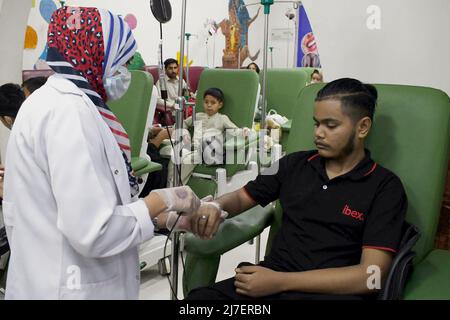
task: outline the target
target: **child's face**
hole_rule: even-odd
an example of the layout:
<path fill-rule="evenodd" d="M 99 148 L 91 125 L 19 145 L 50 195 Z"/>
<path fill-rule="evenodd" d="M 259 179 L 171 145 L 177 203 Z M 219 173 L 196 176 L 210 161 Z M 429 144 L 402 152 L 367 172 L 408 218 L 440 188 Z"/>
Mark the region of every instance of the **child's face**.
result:
<path fill-rule="evenodd" d="M 216 98 L 212 96 L 208 95 L 206 95 L 204 99 L 204 109 L 208 116 L 212 116 L 216 114 L 222 107 L 223 106 L 223 102 L 220 101 Z"/>
<path fill-rule="evenodd" d="M 321 83 L 322 81 L 322 77 L 321 75 L 317 73 L 313 73 L 311 83 Z"/>

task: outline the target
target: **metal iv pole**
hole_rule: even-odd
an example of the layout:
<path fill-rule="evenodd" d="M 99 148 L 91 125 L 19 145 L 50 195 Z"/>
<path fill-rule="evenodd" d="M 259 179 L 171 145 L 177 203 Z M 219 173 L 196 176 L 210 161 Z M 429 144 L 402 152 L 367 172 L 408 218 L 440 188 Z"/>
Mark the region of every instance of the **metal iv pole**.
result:
<path fill-rule="evenodd" d="M 262 99 L 261 118 L 261 122 L 259 134 L 259 151 L 260 159 L 263 159 L 264 153 L 264 138 L 266 131 L 266 123 L 267 101 L 267 87 L 268 49 L 269 24 L 270 6 L 274 4 L 274 0 L 261 0 L 260 3 L 255 3 L 246 5 L 244 6 L 263 5 L 264 7 L 264 33 L 263 68 L 262 91 Z M 259 263 L 260 251 L 260 235 L 256 239 L 256 262 Z M 299 1 L 275 1 L 275 3 L 291 3 L 298 4 Z M 272 54 L 273 47 L 271 51 Z M 272 62 L 273 65 L 273 59 Z"/>
<path fill-rule="evenodd" d="M 183 93 L 183 67 L 181 67 L 179 73 L 179 79 L 178 96 L 175 103 L 176 117 L 175 115 L 176 122 L 175 126 L 176 138 L 174 149 L 174 177 L 173 186 L 176 187 L 181 185 L 181 164 L 182 138 L 182 134 L 185 106 L 186 102 Z M 174 232 L 172 240 L 171 259 L 171 281 L 172 285 L 171 296 L 171 300 L 176 300 L 178 295 L 178 270 L 180 247 L 180 232 Z M 182 66 L 184 62 L 185 42 L 186 9 L 186 4 L 187 0 L 182 0 L 182 20 L 181 25 L 180 48 L 180 59 Z"/>
<path fill-rule="evenodd" d="M 293 66 L 295 69 L 298 65 L 298 47 L 299 41 L 298 37 L 299 37 L 300 9 L 302 5 L 302 1 L 298 1 L 294 3 L 294 9 L 296 10 L 295 29 L 295 42 L 294 53 Z"/>

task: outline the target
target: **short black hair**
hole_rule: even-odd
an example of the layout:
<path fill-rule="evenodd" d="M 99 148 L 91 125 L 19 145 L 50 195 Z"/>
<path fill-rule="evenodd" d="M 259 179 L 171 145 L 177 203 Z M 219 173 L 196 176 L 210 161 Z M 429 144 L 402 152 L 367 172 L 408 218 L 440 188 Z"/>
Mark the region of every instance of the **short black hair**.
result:
<path fill-rule="evenodd" d="M 33 77 L 35 78 L 30 78 L 24 81 L 22 85 L 22 88 L 27 88 L 27 89 L 30 93 L 30 94 L 41 87 L 46 83 L 47 79 L 47 77 Z"/>
<path fill-rule="evenodd" d="M 258 65 L 255 63 L 254 62 L 250 63 L 247 67 L 247 69 L 250 69 L 250 66 L 253 65 L 255 66 L 256 70 L 255 70 L 258 74 L 260 73 L 260 69 Z"/>
<path fill-rule="evenodd" d="M 170 66 L 168 65 L 175 64 L 178 66 L 178 61 L 176 59 L 170 58 L 168 60 L 167 58 L 164 62 L 165 69 L 166 69 Z"/>
<path fill-rule="evenodd" d="M 341 78 L 343 79 L 338 79 L 331 82 L 326 85 L 319 91 L 315 100 L 316 102 L 326 100 L 339 100 L 344 111 L 354 122 L 358 121 L 364 117 L 369 117 L 373 122 L 373 118 L 377 102 L 378 94 L 376 89 L 373 85 L 365 84 L 358 80 L 350 78 Z"/>
<path fill-rule="evenodd" d="M 25 96 L 19 84 L 8 83 L 0 86 L 0 116 L 5 116 L 16 117 L 20 107 L 25 100 Z"/>
<path fill-rule="evenodd" d="M 208 88 L 204 93 L 203 98 L 204 98 L 208 95 L 213 97 L 217 99 L 220 102 L 224 102 L 224 94 L 222 90 L 218 88 Z"/>

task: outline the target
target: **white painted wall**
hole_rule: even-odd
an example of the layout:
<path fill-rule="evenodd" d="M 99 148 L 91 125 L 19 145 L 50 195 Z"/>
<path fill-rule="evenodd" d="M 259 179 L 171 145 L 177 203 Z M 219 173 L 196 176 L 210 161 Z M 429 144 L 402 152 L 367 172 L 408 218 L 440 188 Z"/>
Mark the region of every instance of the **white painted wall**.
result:
<path fill-rule="evenodd" d="M 450 1 L 446 0 L 337 0 L 304 0 L 318 43 L 318 47 L 326 81 L 346 76 L 354 77 L 367 82 L 405 84 L 428 86 L 442 89 L 450 95 Z M 366 10 L 369 5 L 378 5 L 381 10 L 381 29 L 371 31 L 366 26 L 367 15 Z"/>
<path fill-rule="evenodd" d="M 23 52 L 24 38 L 29 9 L 31 6 L 31 1 L 27 0 L 0 0 L 0 85 L 10 82 L 21 82 L 22 52 Z M 0 124 L 0 161 L 3 163 L 5 157 L 7 140 L 9 136 L 9 130 L 2 124 Z"/>
<path fill-rule="evenodd" d="M 450 18 L 450 0 L 394 0 L 302 0 L 315 34 L 324 74 L 326 82 L 342 77 L 353 77 L 367 82 L 417 85 L 438 88 L 450 95 Z M 274 47 L 274 67 L 293 66 L 294 41 L 288 48 L 287 42 L 273 41 L 269 39 L 269 44 Z M 270 28 L 286 28 L 290 26 L 294 33 L 294 28 L 284 14 L 293 5 L 281 3 L 272 6 L 270 21 Z M 380 8 L 381 30 L 368 30 L 366 23 L 369 15 L 366 11 L 370 5 L 376 5 Z M 257 35 L 250 35 L 250 43 L 254 47 L 262 42 L 264 22 L 262 18 L 255 22 Z M 262 53 L 257 62 L 262 65 Z M 287 60 L 288 49 L 290 54 Z"/>

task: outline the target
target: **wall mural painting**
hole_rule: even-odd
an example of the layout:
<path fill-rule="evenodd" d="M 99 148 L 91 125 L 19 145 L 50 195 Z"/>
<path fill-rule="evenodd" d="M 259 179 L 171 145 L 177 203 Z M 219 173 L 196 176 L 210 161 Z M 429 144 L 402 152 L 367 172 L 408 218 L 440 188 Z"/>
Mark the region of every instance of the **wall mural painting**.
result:
<path fill-rule="evenodd" d="M 52 0 L 41 0 L 39 4 L 39 11 L 41 16 L 45 21 L 46 24 L 48 24 L 54 11 L 56 11 L 58 7 L 56 3 Z M 46 44 L 41 54 L 36 62 L 33 67 L 33 68 L 38 70 L 51 68 L 47 65 L 46 60 L 48 48 Z M 41 40 L 46 41 L 46 37 L 45 37 Z M 34 5 L 33 8 L 35 7 Z"/>
<path fill-rule="evenodd" d="M 27 49 L 36 49 L 38 41 L 38 35 L 36 31 L 33 27 L 29 26 L 27 26 L 26 31 L 24 44 L 24 48 Z"/>
<path fill-rule="evenodd" d="M 298 14 L 299 16 L 299 27 L 298 42 L 299 46 L 298 50 L 297 65 L 299 67 L 306 67 L 321 68 L 320 58 L 319 55 L 316 40 L 304 6 L 300 6 Z"/>
<path fill-rule="evenodd" d="M 124 21 L 129 25 L 130 29 L 135 30 L 137 27 L 138 21 L 135 15 L 133 14 L 128 14 L 124 17 Z"/>
<path fill-rule="evenodd" d="M 58 6 L 64 5 L 66 1 L 44 0 L 39 0 L 39 6 L 36 5 L 38 1 L 34 0 L 32 4 L 32 9 L 38 9 L 41 16 L 44 21 L 45 25 L 44 29 L 46 29 L 49 22 L 54 11 L 57 10 Z M 28 26 L 26 33 L 24 49 L 36 49 L 38 44 L 38 37 L 37 33 L 34 27 Z M 33 68 L 38 70 L 43 69 L 47 69 L 51 68 L 47 65 L 46 61 L 48 49 L 46 44 L 43 50 L 33 67 Z M 130 13 L 126 15 L 125 14 L 124 19 L 132 30 L 137 29 L 138 21 L 135 15 Z M 46 41 L 46 37 L 42 37 L 42 41 Z"/>
<path fill-rule="evenodd" d="M 254 61 L 258 58 L 260 51 L 259 49 L 254 56 L 251 55 L 248 44 L 248 33 L 250 25 L 254 22 L 259 15 L 260 8 L 255 16 L 251 18 L 243 0 L 229 0 L 228 11 L 229 15 L 229 19 L 224 19 L 218 24 L 225 38 L 226 44 L 222 58 L 223 68 L 240 68 L 248 57 L 252 61 Z"/>

